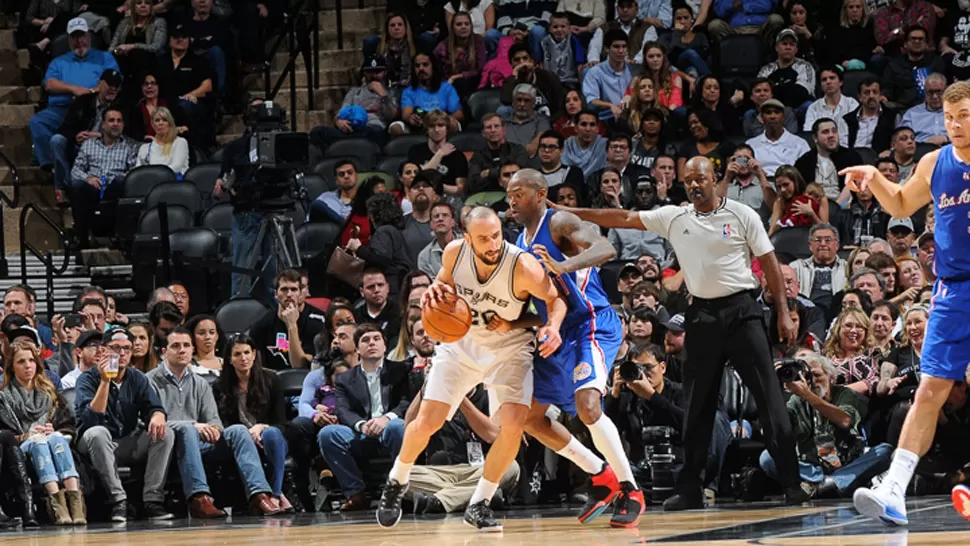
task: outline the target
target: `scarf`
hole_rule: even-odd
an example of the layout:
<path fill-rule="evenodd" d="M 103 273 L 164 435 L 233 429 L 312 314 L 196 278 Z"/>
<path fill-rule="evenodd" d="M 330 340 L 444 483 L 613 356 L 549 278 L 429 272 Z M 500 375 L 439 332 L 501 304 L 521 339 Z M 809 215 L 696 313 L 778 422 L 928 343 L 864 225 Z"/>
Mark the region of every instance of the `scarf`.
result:
<path fill-rule="evenodd" d="M 50 421 L 49 417 L 52 412 L 53 400 L 36 388 L 27 393 L 20 384 L 16 380 L 0 389 L 0 420 L 12 430 L 16 435 L 28 433 L 33 426 L 46 424 Z"/>
<path fill-rule="evenodd" d="M 388 81 L 393 85 L 397 85 L 404 87 L 408 86 L 410 82 L 410 76 L 411 54 L 407 42 L 403 41 L 396 43 L 389 42 L 386 44 L 387 54 Z"/>

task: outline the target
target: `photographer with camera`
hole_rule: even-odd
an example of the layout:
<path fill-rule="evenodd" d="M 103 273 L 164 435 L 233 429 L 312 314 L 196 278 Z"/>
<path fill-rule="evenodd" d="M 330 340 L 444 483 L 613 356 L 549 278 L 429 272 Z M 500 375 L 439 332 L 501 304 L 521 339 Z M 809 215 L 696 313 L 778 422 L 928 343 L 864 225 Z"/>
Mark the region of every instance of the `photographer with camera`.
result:
<path fill-rule="evenodd" d="M 782 360 L 775 364 L 779 379 L 793 396 L 788 400 L 787 408 L 796 437 L 796 446 L 803 489 L 812 497 L 834 495 L 841 497 L 851 496 L 856 488 L 868 485 L 872 478 L 889 468 L 893 447 L 888 444 L 881 444 L 864 453 L 865 443 L 862 430 L 862 424 L 868 408 L 868 400 L 845 386 L 835 384 L 839 371 L 829 359 L 815 353 L 804 351 L 798 353 L 800 358 Z M 772 480 L 779 478 L 773 457 L 766 451 L 760 456 L 760 466 Z"/>
<path fill-rule="evenodd" d="M 769 182 L 765 172 L 755 158 L 753 149 L 748 144 L 742 144 L 737 147 L 729 160 L 719 188 L 719 193 L 726 197 L 743 203 L 751 207 L 763 218 L 769 217 L 776 195 L 773 185 Z"/>
<path fill-rule="evenodd" d="M 647 453 L 647 446 L 662 442 L 664 438 L 653 438 L 645 429 L 649 427 L 669 427 L 677 433 L 671 436 L 677 446 L 674 459 L 678 464 L 683 462 L 682 436 L 686 404 L 685 393 L 682 385 L 666 377 L 665 353 L 658 345 L 637 343 L 631 346 L 624 361 L 614 368 L 612 388 L 605 400 L 605 412 L 615 421 L 623 439 L 629 444 L 629 456 L 632 461 L 644 461 Z M 716 490 L 722 463 L 731 440 L 731 430 L 728 416 L 720 410 L 715 415 L 714 432 L 709 448 L 705 488 Z M 643 462 L 638 466 L 648 466 Z"/>

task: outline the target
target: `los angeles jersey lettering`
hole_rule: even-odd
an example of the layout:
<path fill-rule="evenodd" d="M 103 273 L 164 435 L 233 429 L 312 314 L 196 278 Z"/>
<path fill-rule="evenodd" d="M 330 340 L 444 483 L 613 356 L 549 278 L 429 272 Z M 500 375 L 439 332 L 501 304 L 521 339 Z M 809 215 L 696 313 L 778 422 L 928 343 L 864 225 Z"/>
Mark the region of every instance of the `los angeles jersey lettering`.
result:
<path fill-rule="evenodd" d="M 931 180 L 931 191 L 936 208 L 936 223 L 934 233 L 935 244 L 934 267 L 937 276 L 944 279 L 957 280 L 970 280 L 970 201 L 970 165 L 963 163 L 955 156 L 952 145 L 947 145 L 940 150 Z"/>

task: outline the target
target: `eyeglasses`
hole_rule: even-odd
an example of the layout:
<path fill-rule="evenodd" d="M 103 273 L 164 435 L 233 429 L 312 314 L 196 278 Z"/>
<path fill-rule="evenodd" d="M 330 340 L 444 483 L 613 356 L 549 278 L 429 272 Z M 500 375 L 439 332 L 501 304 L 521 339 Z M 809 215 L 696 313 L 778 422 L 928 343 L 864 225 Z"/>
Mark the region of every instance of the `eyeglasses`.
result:
<path fill-rule="evenodd" d="M 833 237 L 814 237 L 813 242 L 826 244 L 835 242 L 836 239 Z"/>
<path fill-rule="evenodd" d="M 588 128 L 597 127 L 598 124 L 594 122 L 582 122 L 578 123 L 579 128 L 580 127 Z"/>
<path fill-rule="evenodd" d="M 609 146 L 609 149 L 615 151 L 625 151 L 630 150 L 628 146 L 624 144 L 614 144 Z"/>
<path fill-rule="evenodd" d="M 144 88 L 145 87 L 149 87 L 156 86 L 158 85 L 156 81 L 147 81 L 143 83 Z"/>
<path fill-rule="evenodd" d="M 106 347 L 112 352 L 116 354 L 121 354 L 132 353 L 133 348 L 129 346 L 120 347 L 120 346 L 110 346 Z"/>
<path fill-rule="evenodd" d="M 339 171 L 336 173 L 338 177 L 352 176 L 354 172 L 353 170 L 345 170 L 343 171 Z"/>
<path fill-rule="evenodd" d="M 548 151 L 552 151 L 560 149 L 559 145 L 555 144 L 540 144 L 539 149 L 541 150 Z"/>

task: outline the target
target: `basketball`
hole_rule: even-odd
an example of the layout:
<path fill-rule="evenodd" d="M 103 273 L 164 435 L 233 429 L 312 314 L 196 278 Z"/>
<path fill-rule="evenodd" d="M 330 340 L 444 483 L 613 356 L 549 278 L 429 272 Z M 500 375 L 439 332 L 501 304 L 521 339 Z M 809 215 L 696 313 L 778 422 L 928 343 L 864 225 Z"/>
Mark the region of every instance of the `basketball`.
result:
<path fill-rule="evenodd" d="M 430 337 L 439 342 L 448 343 L 457 341 L 463 338 L 470 328 L 472 319 L 469 305 L 463 298 L 453 295 L 441 301 L 422 307 L 422 322 L 425 330 Z"/>

